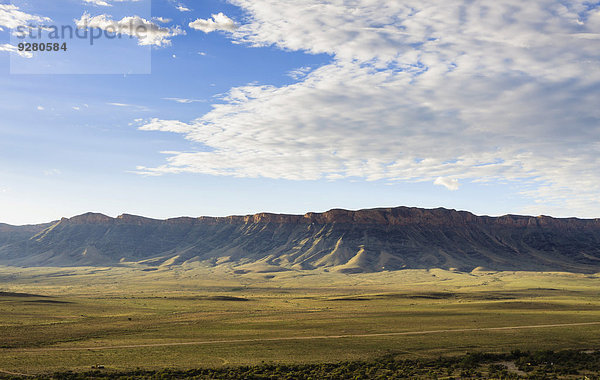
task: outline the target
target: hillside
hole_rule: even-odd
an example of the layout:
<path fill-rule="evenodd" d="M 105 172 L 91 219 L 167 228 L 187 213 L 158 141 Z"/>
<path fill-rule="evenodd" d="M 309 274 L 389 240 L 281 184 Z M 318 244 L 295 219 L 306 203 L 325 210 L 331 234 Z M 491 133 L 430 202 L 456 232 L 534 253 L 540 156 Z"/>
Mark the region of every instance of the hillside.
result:
<path fill-rule="evenodd" d="M 600 220 L 564 219 L 508 215 L 500 217 L 476 216 L 468 212 L 443 209 L 426 209 L 399 207 L 355 211 L 339 210 L 301 215 L 258 214 L 249 216 L 182 218 L 158 220 L 123 214 L 116 218 L 90 213 L 44 225 L 19 227 L 0 225 L 0 264 L 18 266 L 106 266 L 139 261 L 149 266 L 165 266 L 200 261 L 214 265 L 228 265 L 241 271 L 269 272 L 293 269 L 324 269 L 349 273 L 407 269 L 440 268 L 468 271 L 481 267 L 493 270 L 565 271 L 588 273 L 600 272 Z"/>

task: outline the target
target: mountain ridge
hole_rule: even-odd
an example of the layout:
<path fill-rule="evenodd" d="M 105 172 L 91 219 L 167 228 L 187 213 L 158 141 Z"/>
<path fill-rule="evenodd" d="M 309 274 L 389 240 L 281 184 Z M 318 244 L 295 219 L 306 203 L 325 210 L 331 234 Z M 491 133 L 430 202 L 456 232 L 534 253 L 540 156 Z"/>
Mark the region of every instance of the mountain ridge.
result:
<path fill-rule="evenodd" d="M 443 208 L 426 209 L 422 208 L 401 206 L 399 207 L 362 209 L 358 210 L 334 209 L 321 213 L 311 212 L 303 214 L 268 213 L 264 212 L 246 215 L 233 215 L 221 217 L 204 216 L 194 217 L 179 217 L 163 219 L 159 219 L 127 214 L 122 214 L 114 218 L 101 213 L 90 212 L 68 218 L 64 217 L 59 221 L 75 223 L 105 223 L 113 221 L 121 221 L 127 223 L 150 223 L 163 222 L 172 223 L 198 221 L 202 222 L 259 223 L 349 223 L 401 225 L 418 222 L 444 224 L 449 221 L 466 223 L 473 222 L 494 222 L 519 225 L 554 223 L 567 224 L 575 224 L 579 226 L 594 225 L 600 226 L 600 218 L 588 219 L 572 217 L 566 218 L 558 218 L 544 215 L 536 216 L 509 214 L 498 216 L 477 215 L 470 212 Z M 385 218 L 391 214 L 392 218 Z"/>
<path fill-rule="evenodd" d="M 42 225 L 20 227 L 0 225 L 0 264 L 22 266 L 104 266 L 140 263 L 151 266 L 169 266 L 198 262 L 214 265 L 224 265 L 244 271 L 331 270 L 349 273 L 409 269 L 438 268 L 469 271 L 479 267 L 495 270 L 535 270 L 591 273 L 600 272 L 600 219 L 561 218 L 508 215 L 497 217 L 475 215 L 469 212 L 442 208 L 426 209 L 411 207 L 396 207 L 356 210 L 333 209 L 322 213 L 307 213 L 303 215 L 260 213 L 252 215 L 220 217 L 183 217 L 161 220 L 126 214 L 114 218 L 98 213 L 88 213 Z"/>

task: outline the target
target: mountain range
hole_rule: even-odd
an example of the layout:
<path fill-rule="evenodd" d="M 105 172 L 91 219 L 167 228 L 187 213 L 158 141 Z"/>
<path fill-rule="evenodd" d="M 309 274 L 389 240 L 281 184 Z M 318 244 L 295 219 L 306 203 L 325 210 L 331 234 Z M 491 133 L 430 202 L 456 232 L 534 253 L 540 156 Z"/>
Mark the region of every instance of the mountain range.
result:
<path fill-rule="evenodd" d="M 317 269 L 350 273 L 435 268 L 468 271 L 478 268 L 494 270 L 562 271 L 584 273 L 600 273 L 600 219 L 555 218 L 508 215 L 499 217 L 479 216 L 464 211 L 397 207 L 353 211 L 336 209 L 321 213 L 293 215 L 263 213 L 245 216 L 182 218 L 159 220 L 124 214 L 114 219 L 94 212 L 45 224 L 25 226 L 0 225 L 0 264 L 14 266 L 115 266 L 136 263 L 150 267 L 171 266 L 200 261 L 210 265 L 227 265 L 243 273 L 247 271 L 265 272 Z"/>

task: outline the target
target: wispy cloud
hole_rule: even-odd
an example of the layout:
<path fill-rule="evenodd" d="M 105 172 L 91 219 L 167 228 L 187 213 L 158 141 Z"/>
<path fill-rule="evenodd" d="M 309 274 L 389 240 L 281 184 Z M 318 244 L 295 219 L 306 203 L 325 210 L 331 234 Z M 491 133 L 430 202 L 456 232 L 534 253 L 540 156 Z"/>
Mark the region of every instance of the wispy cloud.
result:
<path fill-rule="evenodd" d="M 183 12 L 190 12 L 193 11 L 184 4 L 184 3 L 177 0 L 168 0 L 178 11 Z"/>
<path fill-rule="evenodd" d="M 21 11 L 17 6 L 10 4 L 0 4 L 0 31 L 2 31 L 6 28 L 14 29 L 20 26 L 25 26 L 29 25 L 40 24 L 52 21 L 50 18 L 31 14 Z"/>
<path fill-rule="evenodd" d="M 72 106 L 72 109 L 76 111 L 79 111 L 83 108 L 81 107 L 85 108 L 89 108 L 89 105 L 88 104 L 84 104 L 82 105 Z"/>
<path fill-rule="evenodd" d="M 57 176 L 62 174 L 62 171 L 58 169 L 54 168 L 53 169 L 49 169 L 44 171 L 44 175 L 47 176 Z"/>
<path fill-rule="evenodd" d="M 161 17 L 153 17 L 152 19 L 155 21 L 165 24 L 165 23 L 169 23 L 173 20 L 172 19 Z"/>
<path fill-rule="evenodd" d="M 105 104 L 116 107 L 125 108 L 130 108 L 139 111 L 150 111 L 150 109 L 149 108 L 145 106 L 132 104 L 115 102 L 110 102 Z"/>
<path fill-rule="evenodd" d="M 167 100 L 172 101 L 183 104 L 187 104 L 201 102 L 206 102 L 206 100 L 196 99 L 177 98 L 171 97 L 167 97 L 169 98 L 163 98 L 163 100 Z"/>
<path fill-rule="evenodd" d="M 25 58 L 31 58 L 33 57 L 33 53 L 25 51 L 19 51 L 19 50 L 16 46 L 9 44 L 1 44 L 0 47 L 0 51 L 2 51 L 16 54 L 21 56 Z"/>
<path fill-rule="evenodd" d="M 311 67 L 302 67 L 293 70 L 287 73 L 288 76 L 295 80 L 299 80 L 305 77 L 312 69 Z"/>
<path fill-rule="evenodd" d="M 112 3 L 133 2 L 137 2 L 141 0 L 83 0 L 84 3 L 92 4 L 98 6 L 108 7 L 112 6 Z"/>

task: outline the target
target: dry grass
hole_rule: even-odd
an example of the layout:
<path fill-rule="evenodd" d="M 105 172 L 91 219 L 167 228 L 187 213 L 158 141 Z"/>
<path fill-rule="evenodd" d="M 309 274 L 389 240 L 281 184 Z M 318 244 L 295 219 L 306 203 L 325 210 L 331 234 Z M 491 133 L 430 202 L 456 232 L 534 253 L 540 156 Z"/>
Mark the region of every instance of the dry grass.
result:
<path fill-rule="evenodd" d="M 38 296 L 0 294 L 0 370 L 29 373 L 63 370 L 85 370 L 95 363 L 117 369 L 216 366 L 268 362 L 297 363 L 368 359 L 393 351 L 411 358 L 480 351 L 505 352 L 515 349 L 539 349 L 596 348 L 600 346 L 600 327 L 592 325 L 511 330 L 449 331 L 417 335 L 377 336 L 347 336 L 381 333 L 463 329 L 587 322 L 600 322 L 600 308 L 596 276 L 555 273 L 486 272 L 460 273 L 437 270 L 350 275 L 320 272 L 250 273 L 238 276 L 226 267 L 211 268 L 196 266 L 148 271 L 133 267 L 113 268 L 45 268 L 23 269 L 0 267 L 1 291 L 33 294 Z M 204 342 L 186 345 L 108 348 L 114 346 Z M 319 339 L 282 340 L 278 338 L 312 336 Z M 336 339 L 323 336 L 344 335 Z"/>

